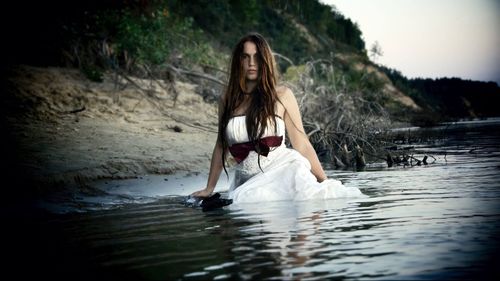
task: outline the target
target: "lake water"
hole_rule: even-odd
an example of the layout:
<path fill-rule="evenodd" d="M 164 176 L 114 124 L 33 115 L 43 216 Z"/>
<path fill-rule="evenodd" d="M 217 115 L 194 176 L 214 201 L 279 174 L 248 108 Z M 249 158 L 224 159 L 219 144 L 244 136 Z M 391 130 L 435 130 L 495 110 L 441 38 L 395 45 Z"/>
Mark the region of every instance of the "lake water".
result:
<path fill-rule="evenodd" d="M 500 123 L 498 119 L 483 121 L 461 122 L 427 130 L 408 129 L 402 131 L 425 139 L 424 143 L 412 144 L 418 151 L 414 156 L 421 159 L 424 154 L 431 155 L 429 165 L 387 167 L 385 163 L 376 163 L 361 171 L 328 171 L 330 177 L 338 178 L 346 185 L 359 187 L 368 198 L 301 202 L 272 202 L 250 206 L 206 212 L 184 206 L 181 197 L 204 185 L 205 175 L 189 175 L 195 187 L 180 187 L 187 182 L 181 179 L 158 177 L 118 183 L 101 183 L 106 195 L 77 197 L 72 205 L 56 204 L 27 208 L 32 211 L 4 213 L 7 221 L 16 222 L 3 233 L 7 261 L 2 264 L 18 278 L 29 276 L 66 279 L 147 280 L 338 280 L 379 279 L 383 280 L 422 279 L 438 280 L 461 279 L 492 279 L 499 276 L 500 206 Z M 46 206 L 57 213 L 45 213 Z"/>

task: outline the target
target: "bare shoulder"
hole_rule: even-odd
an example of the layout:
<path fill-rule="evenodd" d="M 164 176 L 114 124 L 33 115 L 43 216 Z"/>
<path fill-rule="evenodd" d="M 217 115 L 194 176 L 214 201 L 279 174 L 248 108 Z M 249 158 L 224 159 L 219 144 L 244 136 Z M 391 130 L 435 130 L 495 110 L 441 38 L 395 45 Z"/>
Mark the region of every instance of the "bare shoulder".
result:
<path fill-rule="evenodd" d="M 279 85 L 281 86 L 276 87 L 276 90 L 278 98 L 283 102 L 287 101 L 291 99 L 295 99 L 294 95 L 291 89 L 288 87 L 284 85 Z"/>

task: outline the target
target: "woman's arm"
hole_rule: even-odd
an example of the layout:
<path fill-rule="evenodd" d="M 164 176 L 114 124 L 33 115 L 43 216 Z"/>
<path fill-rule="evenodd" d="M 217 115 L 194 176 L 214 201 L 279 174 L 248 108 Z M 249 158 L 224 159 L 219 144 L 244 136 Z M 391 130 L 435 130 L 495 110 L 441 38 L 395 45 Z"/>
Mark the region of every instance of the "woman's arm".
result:
<path fill-rule="evenodd" d="M 190 195 L 198 197 L 206 197 L 210 196 L 214 189 L 217 183 L 223 168 L 223 159 L 222 150 L 223 150 L 221 141 L 219 137 L 218 137 L 215 144 L 212 154 L 208 180 L 207 179 L 207 184 L 205 188 L 201 190 L 195 192 Z M 221 97 L 220 101 L 219 99 L 218 112 L 219 122 L 220 122 L 223 109 L 223 97 Z"/>
<path fill-rule="evenodd" d="M 205 189 L 200 190 L 192 193 L 193 196 L 200 197 L 206 197 L 210 196 L 214 189 L 217 183 L 223 168 L 222 161 L 222 146 L 218 138 L 213 150 L 208 180 Z"/>
<path fill-rule="evenodd" d="M 308 159 L 311 165 L 311 171 L 316 177 L 318 182 L 324 181 L 327 177 L 322 167 L 317 155 L 304 130 L 301 116 L 298 104 L 296 99 L 292 92 L 289 88 L 284 88 L 280 94 L 280 100 L 285 108 L 284 119 L 288 135 L 293 148 L 299 152 L 306 158 Z"/>

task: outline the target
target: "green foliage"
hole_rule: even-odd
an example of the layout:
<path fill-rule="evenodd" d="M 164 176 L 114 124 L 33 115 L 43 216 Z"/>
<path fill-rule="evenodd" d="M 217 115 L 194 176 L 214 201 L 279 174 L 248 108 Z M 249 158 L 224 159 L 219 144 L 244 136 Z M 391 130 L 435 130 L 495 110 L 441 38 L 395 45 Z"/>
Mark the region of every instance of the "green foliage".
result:
<path fill-rule="evenodd" d="M 159 64 L 167 60 L 170 50 L 170 43 L 172 39 L 170 33 L 168 22 L 166 17 L 153 15 L 148 17 L 144 15 L 136 16 L 132 16 L 129 10 L 125 10 L 118 24 L 118 32 L 115 40 L 120 51 L 126 51 L 132 56 L 136 57 L 139 61 L 146 61 Z M 178 26 L 182 29 L 182 25 L 175 25 Z"/>
<path fill-rule="evenodd" d="M 317 0 L 306 1 L 244 0 L 219 1 L 203 0 L 191 1 L 173 0 L 154 0 L 150 1 L 80 1 L 63 4 L 64 12 L 60 13 L 54 12 L 54 5 L 40 4 L 43 21 L 37 22 L 45 34 L 36 34 L 36 38 L 50 38 L 50 42 L 36 42 L 40 50 L 49 50 L 53 53 L 59 52 L 59 62 L 50 55 L 53 64 L 72 64 L 80 67 L 84 64 L 93 64 L 100 67 L 118 67 L 127 69 L 131 65 L 138 63 L 159 64 L 176 61 L 185 65 L 206 64 L 222 68 L 227 59 L 227 54 L 241 36 L 251 31 L 262 33 L 272 44 L 273 50 L 289 58 L 295 63 L 304 63 L 311 59 L 327 55 L 332 51 L 348 49 L 363 53 L 364 44 L 358 27 L 330 6 L 322 4 Z M 25 35 L 33 37 L 34 33 Z"/>
<path fill-rule="evenodd" d="M 115 39 L 116 45 L 119 52 L 126 52 L 140 63 L 149 63 L 158 65 L 172 60 L 181 59 L 187 64 L 215 64 L 214 57 L 215 53 L 207 42 L 207 40 L 202 30 L 193 26 L 193 19 L 189 17 L 183 18 L 176 17 L 169 12 L 167 8 L 160 7 L 147 14 L 143 13 L 138 15 L 127 9 L 122 11 L 117 24 L 117 33 Z"/>
<path fill-rule="evenodd" d="M 350 49 L 357 52 L 364 52 L 365 44 L 362 38 L 360 30 L 358 26 L 347 19 L 339 12 L 334 7 L 323 4 L 318 1 L 310 1 L 293 0 L 289 1 L 275 1 L 275 8 L 282 9 L 299 19 L 301 23 L 308 27 L 309 29 L 314 31 L 317 37 L 326 39 L 328 45 L 334 45 L 341 48 Z"/>
<path fill-rule="evenodd" d="M 269 41 L 275 51 L 290 58 L 296 63 L 304 63 L 312 58 L 316 58 L 327 55 L 334 49 L 350 50 L 364 54 L 364 43 L 358 26 L 345 18 L 331 7 L 316 0 L 308 1 L 293 0 L 289 1 L 252 0 L 215 1 L 201 0 L 197 1 L 166 1 L 167 6 L 181 17 L 193 17 L 194 25 L 204 30 L 223 45 L 231 49 L 241 36 L 251 31 L 256 31 L 264 35 Z M 320 46 L 313 46 L 297 27 L 297 24 L 303 25 L 310 31 L 308 35 L 318 42 Z"/>
<path fill-rule="evenodd" d="M 296 66 L 292 66 L 288 67 L 286 71 L 283 75 L 283 79 L 288 82 L 291 83 L 295 84 L 299 83 L 299 81 L 301 77 L 306 71 L 306 65 L 300 65 Z"/>
<path fill-rule="evenodd" d="M 81 70 L 84 75 L 90 80 L 94 82 L 103 82 L 103 71 L 98 67 L 94 65 L 84 65 Z"/>
<path fill-rule="evenodd" d="M 87 69 L 81 69 L 88 76 L 92 76 L 88 70 L 89 66 L 105 68 L 121 68 L 128 69 L 138 64 L 156 65 L 173 64 L 182 64 L 186 68 L 199 64 L 219 67 L 226 61 L 226 57 L 213 49 L 211 42 L 202 29 L 194 25 L 193 17 L 181 17 L 171 11 L 163 1 L 152 1 L 151 4 L 139 5 L 129 4 L 118 7 L 106 8 L 105 5 L 91 12 L 83 11 L 73 18 L 64 20 L 62 33 L 65 40 L 64 53 L 71 58 L 71 63 L 76 64 L 81 68 L 84 64 Z"/>
<path fill-rule="evenodd" d="M 384 105 L 385 101 L 385 96 L 380 94 L 385 82 L 378 78 L 376 74 L 367 70 L 368 65 L 355 61 L 345 64 L 341 65 L 341 70 L 340 75 L 343 75 L 346 87 L 349 91 L 355 92 L 359 92 L 363 93 L 363 97 L 369 101 L 375 101 Z"/>

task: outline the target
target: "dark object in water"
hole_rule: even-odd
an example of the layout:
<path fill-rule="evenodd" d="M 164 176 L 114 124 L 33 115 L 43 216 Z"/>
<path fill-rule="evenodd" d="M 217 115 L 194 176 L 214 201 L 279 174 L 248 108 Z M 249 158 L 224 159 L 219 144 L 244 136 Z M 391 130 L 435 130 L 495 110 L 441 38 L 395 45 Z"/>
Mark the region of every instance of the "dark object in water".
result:
<path fill-rule="evenodd" d="M 208 211 L 226 206 L 231 204 L 232 203 L 232 199 L 221 199 L 219 193 L 216 193 L 211 196 L 202 200 L 200 206 L 202 207 L 202 211 Z"/>

